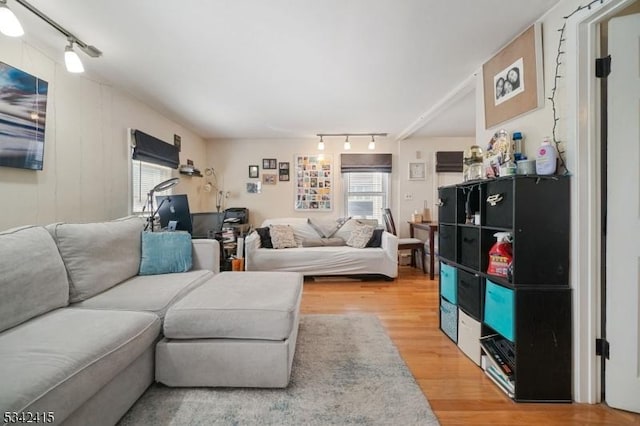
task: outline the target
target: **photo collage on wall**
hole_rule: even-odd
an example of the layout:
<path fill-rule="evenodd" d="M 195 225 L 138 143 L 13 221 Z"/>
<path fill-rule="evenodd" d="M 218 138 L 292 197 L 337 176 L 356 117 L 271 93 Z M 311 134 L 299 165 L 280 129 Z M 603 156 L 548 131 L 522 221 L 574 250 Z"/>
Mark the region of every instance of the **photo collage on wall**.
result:
<path fill-rule="evenodd" d="M 295 210 L 324 211 L 331 211 L 333 207 L 332 202 L 332 159 L 330 155 L 324 154 L 313 154 L 311 155 L 297 155 L 295 162 L 296 178 L 295 201 Z"/>

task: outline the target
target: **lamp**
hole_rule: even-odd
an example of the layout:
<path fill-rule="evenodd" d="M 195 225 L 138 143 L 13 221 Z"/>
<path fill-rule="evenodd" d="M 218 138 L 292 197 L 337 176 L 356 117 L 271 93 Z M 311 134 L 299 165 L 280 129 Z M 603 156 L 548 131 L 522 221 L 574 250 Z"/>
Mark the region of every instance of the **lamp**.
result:
<path fill-rule="evenodd" d="M 349 135 L 346 135 L 346 138 L 344 144 L 344 149 L 346 150 L 350 150 L 351 148 L 351 143 L 349 141 Z"/>
<path fill-rule="evenodd" d="M 317 147 L 318 150 L 324 150 L 325 148 L 325 144 L 323 140 L 323 135 L 320 135 L 320 140 Z"/>
<path fill-rule="evenodd" d="M 35 7 L 25 0 L 15 0 L 16 2 L 41 19 L 66 37 L 70 44 L 65 49 L 65 64 L 68 71 L 74 73 L 79 73 L 84 72 L 84 68 L 77 53 L 72 49 L 75 42 L 79 49 L 92 58 L 96 58 L 101 56 L 102 52 L 94 46 L 86 44 L 73 34 Z M 20 23 L 16 17 L 6 4 L 6 0 L 0 0 L 0 32 L 8 36 L 15 37 L 23 36 L 24 31 Z"/>
<path fill-rule="evenodd" d="M 84 67 L 77 53 L 73 50 L 73 46 L 74 40 L 69 38 L 69 45 L 65 47 L 65 52 L 64 56 L 65 60 L 65 65 L 68 72 L 75 73 L 80 73 L 84 72 Z"/>
<path fill-rule="evenodd" d="M 151 228 L 151 232 L 154 232 L 154 227 L 155 217 L 159 210 L 162 205 L 166 199 L 162 201 L 156 210 L 154 212 L 153 197 L 154 193 L 158 192 L 162 192 L 167 190 L 178 184 L 179 178 L 175 177 L 162 182 L 158 184 L 151 189 L 148 194 L 148 200 L 149 210 L 151 214 L 145 227 L 145 232 L 148 228 L 150 224 Z"/>
<path fill-rule="evenodd" d="M 375 137 L 372 133 L 371 138 L 371 140 L 368 145 L 368 149 L 371 150 L 375 150 Z"/>
<path fill-rule="evenodd" d="M 0 0 L 0 32 L 7 36 L 12 37 L 19 37 L 24 35 L 24 31 L 19 21 L 15 15 L 8 7 L 5 0 Z"/>

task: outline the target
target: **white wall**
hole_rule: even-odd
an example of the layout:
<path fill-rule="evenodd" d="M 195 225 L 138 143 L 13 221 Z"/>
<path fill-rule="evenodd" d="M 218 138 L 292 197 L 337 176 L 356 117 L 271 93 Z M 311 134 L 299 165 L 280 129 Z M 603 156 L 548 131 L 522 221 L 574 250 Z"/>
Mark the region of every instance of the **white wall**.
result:
<path fill-rule="evenodd" d="M 409 230 L 407 221 L 411 219 L 411 215 L 416 210 L 422 212 L 426 200 L 430 213 L 431 219 L 437 222 L 438 216 L 436 204 L 438 199 L 437 192 L 437 187 L 462 182 L 462 173 L 435 173 L 435 155 L 437 151 L 464 151 L 476 142 L 474 137 L 417 137 L 401 141 L 398 148 L 399 164 L 397 168 L 399 187 L 394 200 L 398 207 L 394 212 L 394 217 L 400 236 L 409 236 Z M 427 168 L 426 180 L 422 181 L 408 180 L 408 164 L 415 161 L 426 162 Z M 404 199 L 407 194 L 411 196 L 412 200 Z"/>
<path fill-rule="evenodd" d="M 298 212 L 294 211 L 294 187 L 295 183 L 294 156 L 298 154 L 316 154 L 322 152 L 317 150 L 318 138 L 296 139 L 218 139 L 209 141 L 207 149 L 208 167 L 214 167 L 218 178 L 218 186 L 225 191 L 230 191 L 231 196 L 225 202 L 225 207 L 248 207 L 251 225 L 258 226 L 267 218 L 284 217 L 338 217 L 344 215 L 344 205 L 342 197 L 342 180 L 339 170 L 341 152 L 357 153 L 393 153 L 393 161 L 392 188 L 397 188 L 397 180 L 395 171 L 399 166 L 397 160 L 397 143 L 389 138 L 376 138 L 376 151 L 367 150 L 369 139 L 365 137 L 351 137 L 352 148 L 349 152 L 343 150 L 344 138 L 334 137 L 325 137 L 325 154 L 331 155 L 334 169 L 333 184 L 333 199 L 334 209 L 330 212 L 312 212 L 306 211 Z M 256 179 L 248 179 L 248 165 L 260 165 L 260 180 L 263 173 L 262 158 L 276 158 L 278 162 L 290 162 L 290 182 L 278 182 L 274 185 L 262 185 L 262 194 L 251 194 L 246 192 L 246 183 Z M 211 194 L 208 199 L 209 211 L 215 211 L 215 196 Z M 268 170 L 268 172 L 277 174 L 277 170 Z"/>
<path fill-rule="evenodd" d="M 45 224 L 58 221 L 83 222 L 103 220 L 128 215 L 130 150 L 127 144 L 127 128 L 136 128 L 171 143 L 175 132 L 182 136 L 181 162 L 190 157 L 196 161 L 205 157 L 205 145 L 200 137 L 159 114 L 147 106 L 107 84 L 97 82 L 87 75 L 74 75 L 67 73 L 63 65 L 53 60 L 55 54 L 50 54 L 19 39 L 0 37 L 0 60 L 49 82 L 43 171 L 37 171 L 0 167 L 0 199 L 4 204 L 0 218 L 0 230 L 27 224 Z M 174 193 L 187 193 L 195 211 L 201 210 L 198 190 L 202 182 L 186 178 L 175 189 Z"/>
<path fill-rule="evenodd" d="M 563 0 L 553 9 L 540 19 L 542 23 L 543 60 L 544 78 L 544 103 L 543 107 L 502 123 L 490 128 L 485 128 L 483 77 L 482 68 L 477 76 L 476 87 L 476 135 L 479 145 L 484 149 L 493 135 L 500 129 L 505 129 L 511 133 L 515 131 L 522 131 L 525 137 L 524 152 L 530 159 L 535 157 L 536 151 L 545 136 L 552 137 L 552 132 L 554 121 L 551 103 L 548 99 L 554 84 L 555 64 L 558 47 L 559 35 L 558 31 L 564 23 L 563 17 L 568 15 L 586 2 L 579 0 Z M 558 89 L 556 93 L 556 102 L 560 119 L 566 118 L 567 101 L 566 92 L 566 80 L 561 78 L 558 82 Z M 569 169 L 573 171 L 573 160 L 571 146 L 576 141 L 566 141 L 566 133 L 560 121 L 556 133 L 557 139 L 564 142 L 560 149 L 566 149 Z M 563 50 L 571 49 L 572 40 L 568 40 L 563 46 Z M 560 68 L 561 75 L 566 71 L 563 64 Z"/>

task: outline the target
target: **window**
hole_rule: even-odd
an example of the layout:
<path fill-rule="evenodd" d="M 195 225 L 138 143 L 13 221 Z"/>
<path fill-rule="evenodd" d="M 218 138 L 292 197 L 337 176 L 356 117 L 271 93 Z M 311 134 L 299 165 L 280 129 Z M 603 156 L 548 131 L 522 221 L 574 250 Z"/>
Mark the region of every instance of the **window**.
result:
<path fill-rule="evenodd" d="M 147 195 L 154 186 L 172 177 L 172 169 L 170 168 L 136 160 L 132 160 L 132 213 L 141 213 L 148 200 Z M 170 190 L 165 193 L 170 194 Z"/>
<path fill-rule="evenodd" d="M 370 219 L 377 219 L 379 224 L 383 224 L 382 210 L 388 207 L 389 181 L 389 173 L 375 172 L 347 172 L 343 173 L 345 204 L 345 215 L 355 217 Z"/>

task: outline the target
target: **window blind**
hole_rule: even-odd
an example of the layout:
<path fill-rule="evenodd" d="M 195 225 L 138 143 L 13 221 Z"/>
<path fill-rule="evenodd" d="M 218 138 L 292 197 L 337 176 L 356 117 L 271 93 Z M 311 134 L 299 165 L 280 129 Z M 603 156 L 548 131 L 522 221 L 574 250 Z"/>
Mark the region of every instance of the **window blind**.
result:
<path fill-rule="evenodd" d="M 179 152 L 177 147 L 138 130 L 135 130 L 133 134 L 134 138 L 134 143 L 132 159 L 140 161 L 177 169 L 179 166 Z"/>
<path fill-rule="evenodd" d="M 166 167 L 139 161 L 132 160 L 132 192 L 133 196 L 132 203 L 132 213 L 138 213 L 142 212 L 143 208 L 147 203 L 147 193 L 159 183 L 172 178 L 171 168 Z"/>
<path fill-rule="evenodd" d="M 341 173 L 365 173 L 369 172 L 390 173 L 392 172 L 392 154 L 388 153 L 349 154 L 342 153 L 341 156 Z"/>
<path fill-rule="evenodd" d="M 437 151 L 436 154 L 436 172 L 463 172 L 463 151 Z"/>

